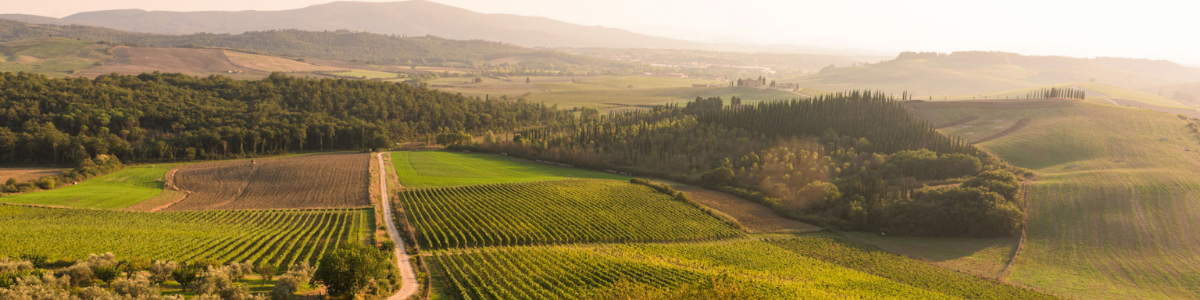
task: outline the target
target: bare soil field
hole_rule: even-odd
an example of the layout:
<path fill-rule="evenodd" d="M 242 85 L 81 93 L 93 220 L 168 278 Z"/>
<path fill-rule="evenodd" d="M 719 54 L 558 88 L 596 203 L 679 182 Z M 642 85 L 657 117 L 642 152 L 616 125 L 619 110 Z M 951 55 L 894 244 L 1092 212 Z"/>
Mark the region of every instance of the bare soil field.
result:
<path fill-rule="evenodd" d="M 12 178 L 20 182 L 25 182 L 37 179 L 44 176 L 52 176 L 57 175 L 64 171 L 69 170 L 64 168 L 0 168 L 0 182 L 2 182 Z"/>
<path fill-rule="evenodd" d="M 186 198 L 163 210 L 169 211 L 243 209 L 277 209 L 358 207 L 371 205 L 369 198 L 369 156 L 364 153 L 347 153 L 343 154 L 321 154 L 291 157 L 214 162 L 189 165 L 182 168 L 175 174 L 174 187 L 187 194 Z"/>
<path fill-rule="evenodd" d="M 251 69 L 270 72 L 309 72 L 328 71 L 332 72 L 345 71 L 350 69 L 325 66 L 320 66 L 294 60 L 281 57 L 270 56 L 247 53 L 235 51 L 225 50 L 224 54 L 232 64 L 248 69 Z"/>
<path fill-rule="evenodd" d="M 215 49 L 135 47 L 126 47 L 122 46 L 113 48 L 111 52 L 116 58 L 107 62 L 102 66 L 78 71 L 74 75 L 90 77 L 112 73 L 133 74 L 161 71 L 177 72 L 192 75 L 226 74 L 231 70 L 243 70 L 243 74 L 254 75 L 259 77 L 269 75 L 269 72 L 244 68 L 233 64 L 225 54 L 225 50 Z"/>
<path fill-rule="evenodd" d="M 675 185 L 674 188 L 685 193 L 688 198 L 700 204 L 727 214 L 736 219 L 751 233 L 797 233 L 818 231 L 822 228 L 810 224 L 783 217 L 777 214 L 769 208 L 763 205 L 731 195 L 716 191 L 691 186 Z"/>

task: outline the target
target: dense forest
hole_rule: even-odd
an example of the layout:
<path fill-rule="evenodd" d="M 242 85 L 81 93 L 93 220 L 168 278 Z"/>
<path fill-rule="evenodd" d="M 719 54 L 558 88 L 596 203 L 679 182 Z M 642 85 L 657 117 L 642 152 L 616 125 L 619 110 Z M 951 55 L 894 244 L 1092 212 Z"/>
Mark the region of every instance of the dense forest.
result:
<path fill-rule="evenodd" d="M 585 109 L 579 118 L 566 120 L 558 124 L 524 131 L 511 137 L 486 136 L 482 144 L 469 146 L 469 141 L 461 141 L 461 146 L 590 167 L 695 183 L 759 201 L 786 215 L 816 223 L 852 230 L 879 231 L 897 235 L 994 237 L 1017 235 L 1024 217 L 1018 192 L 1020 179 L 1013 171 L 1021 172 L 961 140 L 938 134 L 928 123 L 910 115 L 899 102 L 881 93 L 853 92 L 814 98 L 735 107 L 727 106 L 721 98 L 699 98 L 682 106 L 663 106 L 652 110 L 604 115 Z"/>
<path fill-rule="evenodd" d="M 638 74 L 653 69 L 645 65 L 545 50 L 526 48 L 508 44 L 478 40 L 451 40 L 431 36 L 407 37 L 348 31 L 321 31 L 281 30 L 227 34 L 160 35 L 128 32 L 104 28 L 76 25 L 65 26 L 51 25 L 31 25 L 14 21 L 0 20 L 0 41 L 15 41 L 51 37 L 59 37 L 137 46 L 174 47 L 202 47 L 225 48 L 288 56 L 319 58 L 383 65 L 461 67 L 480 69 L 488 75 L 619 75 Z M 488 61 L 516 57 L 512 62 Z"/>
<path fill-rule="evenodd" d="M 104 75 L 94 79 L 78 78 L 52 79 L 39 75 L 0 73 L 0 163 L 45 163 L 71 165 L 83 160 L 104 155 L 112 155 L 125 162 L 164 161 L 229 158 L 314 150 L 389 148 L 397 142 L 431 138 L 440 132 L 468 132 L 505 131 L 532 125 L 556 122 L 571 115 L 550 107 L 513 101 L 487 101 L 395 83 L 331 79 L 313 80 L 290 77 L 277 73 L 261 80 L 245 81 L 219 76 L 200 78 L 179 74 Z"/>

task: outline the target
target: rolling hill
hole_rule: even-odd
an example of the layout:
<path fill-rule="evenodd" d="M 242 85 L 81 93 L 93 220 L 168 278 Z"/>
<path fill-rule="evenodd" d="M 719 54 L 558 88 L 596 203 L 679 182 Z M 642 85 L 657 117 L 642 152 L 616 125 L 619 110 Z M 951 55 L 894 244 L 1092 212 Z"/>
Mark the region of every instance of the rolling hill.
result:
<path fill-rule="evenodd" d="M 349 30 L 393 35 L 414 36 L 433 35 L 451 39 L 496 41 L 528 47 L 662 48 L 750 52 L 775 52 L 867 55 L 882 55 L 880 51 L 786 44 L 760 45 L 728 42 L 704 43 L 640 34 L 621 29 L 580 25 L 539 17 L 504 14 L 488 14 L 422 0 L 378 3 L 342 1 L 283 11 L 228 11 L 182 12 L 123 10 L 84 12 L 61 18 L 16 14 L 0 14 L 0 18 L 38 24 L 69 25 L 73 24 L 97 26 L 139 32 L 181 35 L 205 32 L 237 34 L 249 31 L 292 29 L 315 31 Z"/>
<path fill-rule="evenodd" d="M 1134 89 L 1147 89 L 1163 85 L 1200 81 L 1200 69 L 1186 67 L 1172 62 L 1141 59 L 1111 58 L 1077 58 L 1046 56 L 1028 56 L 1011 53 L 995 52 L 957 52 L 948 54 L 907 52 L 890 61 L 862 66 L 827 69 L 818 74 L 796 79 L 802 86 L 826 90 L 839 90 L 851 88 L 864 88 L 879 89 L 897 93 L 906 90 L 919 96 L 975 94 L 1021 89 L 1039 86 L 1092 81 L 1099 83 Z"/>
<path fill-rule="evenodd" d="M 685 48 L 698 46 L 699 43 L 642 35 L 618 29 L 571 24 L 546 18 L 501 14 L 486 14 L 427 1 L 405 1 L 387 3 L 337 2 L 284 11 L 178 12 L 132 10 L 115 10 L 78 13 L 61 19 L 23 15 L 0 15 L 0 18 L 47 24 L 74 24 L 98 26 L 130 31 L 166 34 L 191 34 L 200 32 L 237 34 L 245 32 L 284 29 L 295 29 L 316 31 L 345 29 L 375 33 L 414 36 L 432 35 L 465 40 L 479 39 L 503 42 L 532 47 L 562 47 Z"/>
<path fill-rule="evenodd" d="M 170 35 L 139 33 L 89 26 L 40 25 L 0 19 L 0 43 L 42 40 L 49 36 L 71 39 L 133 46 L 235 49 L 274 55 L 304 58 L 316 58 L 354 63 L 360 66 L 348 66 L 344 63 L 330 62 L 337 67 L 347 69 L 353 68 L 378 69 L 377 65 L 427 66 L 477 68 L 490 68 L 490 72 L 524 73 L 533 72 L 562 75 L 620 73 L 639 73 L 647 70 L 644 65 L 538 49 L 526 48 L 507 44 L 477 40 L 454 40 L 430 36 L 408 37 L 349 31 L 319 31 L 281 30 L 232 34 L 210 34 Z M 382 70 L 392 72 L 398 70 Z"/>
<path fill-rule="evenodd" d="M 1181 299 L 1198 297 L 1198 266 L 1197 213 L 1200 209 L 1196 201 L 1200 183 L 1194 176 L 1200 168 L 1196 134 L 1190 131 L 1186 122 L 1170 114 L 1111 105 L 1106 97 L 1090 95 L 1087 101 L 1058 100 L 1010 101 L 1002 106 L 983 101 L 924 102 L 909 107 L 918 115 L 941 127 L 942 132 L 967 139 L 994 134 L 1024 119 L 1029 124 L 1016 131 L 977 145 L 1018 166 L 1032 169 L 1039 177 L 1029 185 L 1029 216 L 1026 241 L 1005 280 L 1064 297 L 1083 299 Z"/>

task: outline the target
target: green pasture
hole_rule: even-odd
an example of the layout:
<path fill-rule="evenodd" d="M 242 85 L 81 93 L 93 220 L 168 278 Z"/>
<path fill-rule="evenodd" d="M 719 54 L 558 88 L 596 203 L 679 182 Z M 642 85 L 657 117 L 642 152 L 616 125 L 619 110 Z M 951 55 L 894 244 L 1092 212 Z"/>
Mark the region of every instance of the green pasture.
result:
<path fill-rule="evenodd" d="M 497 154 L 467 153 L 444 151 L 406 151 L 404 152 L 392 152 L 391 158 L 401 184 L 408 188 L 439 187 L 554 180 L 572 178 L 582 178 L 628 180 L 630 177 L 578 168 L 568 168 L 519 159 Z"/>
<path fill-rule="evenodd" d="M 0 202 L 6 203 L 43 205 L 81 208 L 104 209 L 121 209 L 154 197 L 163 192 L 163 184 L 160 180 L 175 165 L 169 164 L 128 166 L 122 170 L 91 179 L 81 183 L 56 189 L 0 197 Z"/>
<path fill-rule="evenodd" d="M 1079 101 L 1074 106 L 1053 108 L 1039 107 L 999 109 L 955 108 L 927 108 L 916 112 L 937 124 L 971 115 L 979 116 L 979 120 L 941 130 L 953 135 L 967 135 L 974 124 L 994 124 L 1002 120 L 1028 118 L 1032 120 L 1024 129 L 978 145 L 1017 166 L 1033 169 L 1040 176 L 1030 187 L 1029 223 L 1026 244 L 1007 280 L 1066 297 L 1085 299 L 1167 299 L 1200 298 L 1200 235 L 1195 234 L 1200 228 L 1200 144 L 1185 122 L 1173 115 L 1145 110 Z"/>

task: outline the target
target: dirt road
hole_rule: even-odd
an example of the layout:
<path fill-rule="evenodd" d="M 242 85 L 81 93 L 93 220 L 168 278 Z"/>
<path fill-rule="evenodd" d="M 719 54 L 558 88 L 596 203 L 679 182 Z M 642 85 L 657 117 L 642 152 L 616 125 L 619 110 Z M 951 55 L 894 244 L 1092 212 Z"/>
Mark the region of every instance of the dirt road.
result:
<path fill-rule="evenodd" d="M 390 203 L 390 197 L 387 188 L 387 173 L 383 158 L 383 153 L 377 153 L 380 171 L 379 176 L 381 193 L 380 193 L 384 210 L 384 216 L 386 220 L 387 232 L 396 245 L 394 251 L 398 265 L 402 281 L 400 290 L 395 294 L 387 299 L 389 300 L 396 300 L 407 299 L 414 295 L 419 289 L 419 285 L 405 248 L 405 245 L 393 221 L 392 210 Z"/>

